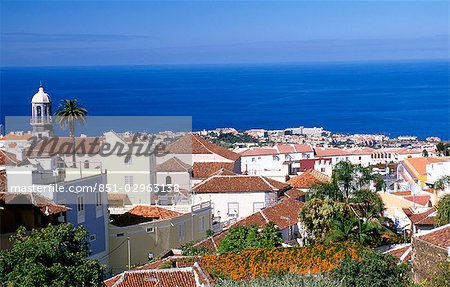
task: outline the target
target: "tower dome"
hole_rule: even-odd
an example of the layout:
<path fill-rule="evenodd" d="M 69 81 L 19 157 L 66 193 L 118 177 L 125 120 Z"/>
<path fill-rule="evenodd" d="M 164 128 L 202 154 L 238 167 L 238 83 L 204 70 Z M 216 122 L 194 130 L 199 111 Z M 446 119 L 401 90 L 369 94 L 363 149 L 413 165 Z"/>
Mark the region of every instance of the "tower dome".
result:
<path fill-rule="evenodd" d="M 31 102 L 34 103 L 42 103 L 49 104 L 51 103 L 51 99 L 49 95 L 46 93 L 44 91 L 42 84 L 40 84 L 38 92 L 33 96 Z"/>

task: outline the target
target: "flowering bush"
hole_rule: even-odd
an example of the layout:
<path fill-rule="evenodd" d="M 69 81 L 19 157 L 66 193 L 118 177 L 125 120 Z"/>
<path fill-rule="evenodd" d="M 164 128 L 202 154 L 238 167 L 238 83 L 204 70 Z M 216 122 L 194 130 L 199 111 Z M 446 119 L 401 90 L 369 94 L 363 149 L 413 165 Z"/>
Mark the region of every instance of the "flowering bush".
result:
<path fill-rule="evenodd" d="M 244 250 L 238 253 L 227 253 L 220 255 L 205 255 L 203 258 L 205 266 L 211 274 L 221 278 L 226 278 L 234 280 L 245 280 L 255 278 L 289 273 L 300 274 L 316 274 L 330 271 L 339 266 L 340 262 L 346 257 L 358 259 L 363 249 L 353 244 L 345 242 L 346 243 L 334 243 L 326 245 L 322 244 L 296 248 L 280 248 L 250 249 Z"/>

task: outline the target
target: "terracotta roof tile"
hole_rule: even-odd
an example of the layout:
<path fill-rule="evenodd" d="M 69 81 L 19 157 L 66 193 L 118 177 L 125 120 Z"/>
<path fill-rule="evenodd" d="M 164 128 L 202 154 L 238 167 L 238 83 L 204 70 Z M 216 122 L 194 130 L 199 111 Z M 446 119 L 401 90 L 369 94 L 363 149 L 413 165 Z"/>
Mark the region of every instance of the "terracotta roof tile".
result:
<path fill-rule="evenodd" d="M 417 213 L 415 212 L 410 208 L 403 208 L 404 212 L 414 225 L 435 225 L 436 209 L 433 207 L 425 211 Z"/>
<path fill-rule="evenodd" d="M 193 170 L 192 170 L 194 179 L 195 178 L 206 178 L 214 174 L 220 170 L 221 169 L 225 169 L 230 171 L 234 171 L 235 163 L 233 162 L 194 162 L 193 165 Z"/>
<path fill-rule="evenodd" d="M 336 148 L 324 148 L 318 147 L 314 149 L 314 150 L 317 157 L 321 157 L 338 156 L 345 156 L 350 154 L 350 153 L 344 150 Z"/>
<path fill-rule="evenodd" d="M 71 209 L 61 205 L 59 205 L 43 196 L 33 193 L 22 193 L 4 192 L 0 192 L 0 202 L 2 202 L 6 205 L 11 204 L 30 204 L 38 208 L 45 214 L 55 214 L 67 211 Z"/>
<path fill-rule="evenodd" d="M 279 182 L 262 176 L 234 175 L 215 175 L 210 177 L 202 182 L 193 187 L 193 191 L 197 193 L 209 193 L 240 192 L 275 192 L 281 189 L 285 189 L 290 188 L 288 184 Z"/>
<path fill-rule="evenodd" d="M 224 147 L 219 146 L 208 141 L 204 139 L 198 135 L 192 134 L 187 134 L 171 144 L 165 150 L 173 154 L 216 154 L 221 156 L 229 160 L 234 161 L 240 158 L 240 155 Z"/>
<path fill-rule="evenodd" d="M 191 168 L 191 166 L 190 165 L 185 163 L 176 157 L 173 157 L 160 164 L 156 167 L 157 172 L 190 172 Z"/>
<path fill-rule="evenodd" d="M 431 197 L 428 195 L 417 195 L 413 196 L 411 195 L 409 196 L 404 196 L 403 198 L 409 201 L 414 202 L 423 206 L 428 206 L 429 202 L 430 204 Z"/>
<path fill-rule="evenodd" d="M 34 146 L 24 152 L 28 155 L 45 155 L 43 156 L 58 154 L 72 154 L 74 147 L 72 138 L 68 137 L 53 137 L 41 141 Z M 102 142 L 100 137 L 75 137 L 75 150 L 76 154 L 98 154 L 100 151 L 100 147 Z"/>
<path fill-rule="evenodd" d="M 445 160 L 443 159 L 436 158 L 430 157 L 420 157 L 416 158 L 410 158 L 406 159 L 403 161 L 404 165 L 405 165 L 414 172 L 416 176 L 426 176 L 426 165 L 427 165 L 431 163 L 441 162 Z"/>
<path fill-rule="evenodd" d="M 21 135 L 19 134 L 11 133 L 9 133 L 7 134 L 1 138 L 0 137 L 0 141 L 12 141 L 23 140 L 27 140 L 31 138 L 32 136 L 32 134 L 30 133 L 25 133 Z"/>
<path fill-rule="evenodd" d="M 142 205 L 134 207 L 126 213 L 120 215 L 113 220 L 112 224 L 119 226 L 127 226 L 155 220 L 168 219 L 180 216 L 182 213 L 166 209 L 156 206 L 145 206 Z"/>
<path fill-rule="evenodd" d="M 324 174 L 313 169 L 310 169 L 300 175 L 290 179 L 287 183 L 289 183 L 292 187 L 299 188 L 309 188 L 314 184 L 320 182 L 328 182 L 330 181 L 330 177 Z"/>
<path fill-rule="evenodd" d="M 420 239 L 427 242 L 445 249 L 448 249 L 450 246 L 450 224 L 446 225 L 442 226 L 435 229 L 425 234 L 416 236 Z"/>
<path fill-rule="evenodd" d="M 18 163 L 19 162 L 17 159 L 16 155 L 6 151 L 0 150 L 0 165 L 14 165 Z"/>
<path fill-rule="evenodd" d="M 396 248 L 391 249 L 383 253 L 392 255 L 400 260 L 400 262 L 404 263 L 410 260 L 411 260 L 412 251 L 411 244 L 407 244 Z"/>
<path fill-rule="evenodd" d="M 256 156 L 273 155 L 277 155 L 278 153 L 278 151 L 276 149 L 272 148 L 250 148 L 252 149 L 243 150 L 245 151 L 241 152 L 241 156 Z"/>
<path fill-rule="evenodd" d="M 104 282 L 107 287 L 141 287 L 145 286 L 154 287 L 191 287 L 210 286 L 209 280 L 205 279 L 205 276 L 201 270 L 197 265 L 192 267 L 161 269 L 130 270 L 120 274 Z M 203 279 L 206 284 L 202 283 L 200 279 Z"/>

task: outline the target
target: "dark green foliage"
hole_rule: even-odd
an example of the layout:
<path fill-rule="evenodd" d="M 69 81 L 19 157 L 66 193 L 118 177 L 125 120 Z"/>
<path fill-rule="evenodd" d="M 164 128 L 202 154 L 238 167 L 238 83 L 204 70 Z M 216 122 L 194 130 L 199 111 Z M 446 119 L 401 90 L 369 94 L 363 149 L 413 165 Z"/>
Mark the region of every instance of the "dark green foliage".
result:
<path fill-rule="evenodd" d="M 436 221 L 437 225 L 444 225 L 450 223 L 450 194 L 445 194 L 438 202 L 436 208 L 437 208 L 437 212 Z"/>
<path fill-rule="evenodd" d="M 305 203 L 304 207 L 299 211 L 299 218 L 305 227 L 310 241 L 319 243 L 324 241 L 330 230 L 333 221 L 347 217 L 350 211 L 343 203 L 335 202 L 329 199 L 325 199 L 313 198 Z"/>
<path fill-rule="evenodd" d="M 213 251 L 202 246 L 200 247 L 194 247 L 195 242 L 191 242 L 186 244 L 181 245 L 181 250 L 183 255 L 186 256 L 199 256 L 213 253 Z"/>
<path fill-rule="evenodd" d="M 212 229 L 208 229 L 206 232 L 206 236 L 209 237 L 213 236 L 215 233 Z"/>
<path fill-rule="evenodd" d="M 218 143 L 226 143 L 230 144 L 241 143 L 255 143 L 259 142 L 253 137 L 247 134 L 237 134 L 227 133 L 223 133 L 218 135 L 215 141 Z"/>
<path fill-rule="evenodd" d="M 81 226 L 75 228 L 69 224 L 62 224 L 33 230 L 30 235 L 25 235 L 25 228 L 20 228 L 12 239 L 13 247 L 9 250 L 0 251 L 0 282 L 7 286 L 53 286 L 57 287 L 62 286 L 103 286 L 104 268 L 96 261 L 87 259 L 90 253 L 89 245 L 87 241 L 88 232 Z"/>
<path fill-rule="evenodd" d="M 441 142 L 436 145 L 436 150 L 438 154 L 438 155 L 443 156 L 450 156 L 450 144 L 448 143 Z"/>
<path fill-rule="evenodd" d="M 355 216 L 351 216 L 342 220 L 335 220 L 332 222 L 330 231 L 326 239 L 327 242 L 338 242 L 342 241 L 353 242 L 360 245 L 365 246 L 369 246 L 374 247 L 380 245 L 381 241 L 381 234 L 384 229 L 378 221 L 367 221 L 365 222 Z"/>
<path fill-rule="evenodd" d="M 354 192 L 352 197 L 349 202 L 355 207 L 352 208 L 358 209 L 359 216 L 367 220 L 373 219 L 374 218 L 379 219 L 381 215 L 385 208 L 383 201 L 380 196 L 376 193 L 366 189 L 361 189 L 363 190 L 358 190 Z"/>
<path fill-rule="evenodd" d="M 399 287 L 410 286 L 411 282 L 409 276 L 407 266 L 403 264 L 399 265 L 396 258 L 390 255 L 386 255 L 371 251 L 368 251 L 363 254 L 362 260 L 358 260 L 347 258 L 343 260 L 340 266 L 332 272 L 332 277 L 339 282 L 341 287 L 384 287 L 388 286 L 393 287 Z"/>
<path fill-rule="evenodd" d="M 256 226 L 239 226 L 230 228 L 227 234 L 222 241 L 221 240 L 218 246 L 218 252 L 222 253 L 239 251 L 241 250 L 251 248 L 269 248 L 273 247 L 280 246 L 282 242 L 282 240 L 279 229 L 272 223 L 269 223 L 266 227 L 261 230 Z"/>

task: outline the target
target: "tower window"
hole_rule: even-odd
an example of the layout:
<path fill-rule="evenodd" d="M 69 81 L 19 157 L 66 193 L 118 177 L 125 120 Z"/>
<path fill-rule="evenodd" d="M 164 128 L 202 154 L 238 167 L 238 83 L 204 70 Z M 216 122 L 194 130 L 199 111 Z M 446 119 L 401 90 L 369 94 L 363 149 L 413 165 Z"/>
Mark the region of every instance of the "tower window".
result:
<path fill-rule="evenodd" d="M 37 116 L 41 116 L 42 114 L 42 110 L 41 106 L 37 106 L 36 111 L 37 112 Z"/>
<path fill-rule="evenodd" d="M 166 180 L 164 181 L 166 181 L 166 185 L 168 185 L 172 184 L 172 178 L 170 176 L 166 176 Z"/>

